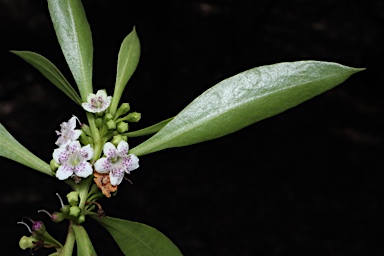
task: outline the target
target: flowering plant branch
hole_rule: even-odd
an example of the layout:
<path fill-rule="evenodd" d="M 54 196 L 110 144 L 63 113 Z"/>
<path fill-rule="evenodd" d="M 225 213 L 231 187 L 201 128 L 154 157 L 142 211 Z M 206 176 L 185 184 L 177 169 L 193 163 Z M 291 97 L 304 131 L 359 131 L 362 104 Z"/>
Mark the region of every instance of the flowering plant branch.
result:
<path fill-rule="evenodd" d="M 181 255 L 180 250 L 165 236 L 155 229 L 144 224 L 106 216 L 103 209 L 97 200 L 103 197 L 109 198 L 115 195 L 125 176 L 139 167 L 139 156 L 169 148 L 185 146 L 221 137 L 236 131 L 254 123 L 282 112 L 332 88 L 346 80 L 353 74 L 362 70 L 334 63 L 314 61 L 303 61 L 275 64 L 251 69 L 224 80 L 203 93 L 174 117 L 137 131 L 129 131 L 129 122 L 138 122 L 141 118 L 141 113 L 131 112 L 129 104 L 120 102 L 125 87 L 137 67 L 140 56 L 140 43 L 135 28 L 122 42 L 118 56 L 117 73 L 113 96 L 109 95 L 105 89 L 94 92 L 92 84 L 92 73 L 93 51 L 91 32 L 82 4 L 80 0 L 48 0 L 49 11 L 59 42 L 67 63 L 75 80 L 79 93 L 74 89 L 54 64 L 39 54 L 26 51 L 11 51 L 36 68 L 59 89 L 86 112 L 87 124 L 73 116 L 67 121 L 61 124 L 52 158 L 49 164 L 41 160 L 14 139 L 12 135 L 0 124 L 0 155 L 25 165 L 40 172 L 66 182 L 73 189 L 67 196 L 67 204 L 59 197 L 61 208 L 53 214 L 44 210 L 39 211 L 48 214 L 53 222 L 68 221 L 68 231 L 66 240 L 63 244 L 49 234 L 42 222 L 25 218 L 19 223 L 26 226 L 31 235 L 22 237 L 19 244 L 22 249 L 54 248 L 52 255 L 71 256 L 76 242 L 78 255 L 97 255 L 83 224 L 88 218 L 94 219 L 109 232 L 125 255 Z M 129 138 L 155 134 L 142 143 L 131 149 L 128 143 Z"/>

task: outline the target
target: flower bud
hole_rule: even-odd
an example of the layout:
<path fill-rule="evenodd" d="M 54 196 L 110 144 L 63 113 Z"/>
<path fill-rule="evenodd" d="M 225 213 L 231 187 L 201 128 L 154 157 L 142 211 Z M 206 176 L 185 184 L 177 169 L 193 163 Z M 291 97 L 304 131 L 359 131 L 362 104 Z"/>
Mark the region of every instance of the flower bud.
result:
<path fill-rule="evenodd" d="M 131 112 L 133 113 L 129 113 L 125 119 L 129 122 L 138 122 L 141 118 L 141 114 L 137 112 Z"/>
<path fill-rule="evenodd" d="M 58 223 L 64 220 L 65 218 L 65 214 L 61 212 L 54 212 L 51 217 L 52 221 L 56 223 Z M 68 211 L 69 213 L 69 208 Z"/>
<path fill-rule="evenodd" d="M 81 210 L 78 206 L 71 206 L 70 208 L 69 215 L 77 218 L 80 214 Z"/>
<path fill-rule="evenodd" d="M 112 119 L 113 119 L 113 115 L 110 113 L 109 113 L 105 115 L 105 120 L 108 121 Z"/>
<path fill-rule="evenodd" d="M 116 124 L 113 120 L 109 120 L 106 124 L 108 129 L 111 130 L 117 129 L 116 128 Z"/>
<path fill-rule="evenodd" d="M 128 137 L 124 135 L 125 136 L 120 136 L 123 138 L 121 139 L 127 142 L 128 141 Z"/>
<path fill-rule="evenodd" d="M 81 127 L 81 129 L 86 135 L 91 136 L 92 136 L 91 130 L 89 126 L 85 124 L 82 124 Z"/>
<path fill-rule="evenodd" d="M 97 117 L 99 118 L 96 118 L 95 123 L 97 128 L 101 128 L 103 124 L 103 119 L 101 117 Z"/>
<path fill-rule="evenodd" d="M 130 110 L 130 106 L 129 103 L 123 103 L 118 109 L 116 113 L 116 116 L 115 117 L 117 118 L 122 115 L 125 115 Z"/>
<path fill-rule="evenodd" d="M 73 191 L 69 193 L 68 192 L 67 197 L 66 195 L 68 201 L 71 206 L 75 206 L 78 205 L 79 199 L 79 193 L 77 191 Z"/>
<path fill-rule="evenodd" d="M 64 214 L 67 214 L 65 215 L 69 214 L 70 206 L 68 205 L 63 205 L 65 206 L 61 207 L 60 211 Z"/>
<path fill-rule="evenodd" d="M 84 222 L 85 220 L 85 215 L 80 215 L 78 218 L 78 224 L 80 224 Z"/>
<path fill-rule="evenodd" d="M 117 129 L 116 129 L 119 133 L 123 133 L 127 131 L 128 131 L 129 128 L 128 123 L 124 122 L 119 122 L 117 125 Z"/>
<path fill-rule="evenodd" d="M 118 145 L 122 140 L 122 136 L 120 135 L 117 135 L 113 136 L 113 138 L 111 142 L 113 144 L 117 147 Z"/>
<path fill-rule="evenodd" d="M 38 234 L 36 235 L 43 234 L 46 230 L 44 223 L 41 221 L 34 221 L 32 224 L 31 229 L 32 227 L 32 234 Z"/>
<path fill-rule="evenodd" d="M 30 237 L 24 236 L 20 239 L 19 243 L 19 247 L 24 250 L 28 248 L 34 248 L 36 247 L 35 243 L 39 240 L 38 239 L 32 236 Z"/>
<path fill-rule="evenodd" d="M 89 141 L 88 137 L 89 138 L 91 137 L 86 136 L 83 132 L 79 139 L 79 142 L 80 140 L 81 144 L 86 145 L 90 144 Z"/>
<path fill-rule="evenodd" d="M 52 171 L 56 171 L 59 167 L 60 166 L 53 158 L 50 162 L 50 166 L 52 170 Z"/>

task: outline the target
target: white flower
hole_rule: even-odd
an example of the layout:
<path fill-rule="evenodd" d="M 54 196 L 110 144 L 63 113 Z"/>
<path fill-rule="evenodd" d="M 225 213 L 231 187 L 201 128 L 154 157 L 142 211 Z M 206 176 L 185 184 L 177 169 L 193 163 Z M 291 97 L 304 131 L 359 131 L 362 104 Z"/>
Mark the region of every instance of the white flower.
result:
<path fill-rule="evenodd" d="M 123 179 L 125 172 L 129 174 L 133 170 L 137 169 L 139 166 L 139 161 L 138 157 L 132 154 L 127 155 L 129 147 L 127 142 L 121 141 L 116 148 L 112 143 L 108 142 L 104 145 L 103 152 L 106 157 L 101 158 L 97 160 L 94 166 L 96 171 L 102 174 L 109 172 L 110 181 L 113 186 L 120 184 Z"/>
<path fill-rule="evenodd" d="M 72 141 L 65 147 L 55 149 L 53 153 L 53 158 L 60 166 L 56 173 L 56 177 L 60 180 L 64 180 L 68 178 L 75 173 L 79 177 L 85 178 L 92 174 L 93 170 L 91 164 L 86 161 L 90 160 L 93 156 L 94 152 L 90 145 L 82 147 L 78 141 Z"/>
<path fill-rule="evenodd" d="M 55 143 L 57 145 L 60 147 L 64 147 L 70 143 L 72 141 L 76 141 L 80 136 L 82 132 L 81 130 L 75 130 L 77 117 L 73 116 L 68 122 L 64 122 L 60 125 L 61 129 L 60 132 L 56 130 L 56 134 L 60 136 Z"/>
<path fill-rule="evenodd" d="M 96 94 L 96 95 L 92 93 L 87 96 L 87 102 L 83 103 L 82 102 L 82 107 L 87 111 L 93 113 L 98 113 L 103 111 L 107 109 L 109 106 L 111 102 L 111 96 L 107 96 L 106 92 L 103 90 L 98 90 Z"/>

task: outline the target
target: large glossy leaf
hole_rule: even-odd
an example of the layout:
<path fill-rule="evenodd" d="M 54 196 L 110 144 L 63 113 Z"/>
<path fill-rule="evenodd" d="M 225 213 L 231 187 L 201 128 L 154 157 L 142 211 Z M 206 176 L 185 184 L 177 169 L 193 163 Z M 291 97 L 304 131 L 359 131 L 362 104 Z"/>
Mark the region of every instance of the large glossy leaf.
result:
<path fill-rule="evenodd" d="M 298 62 L 280 63 L 251 69 L 227 79 L 210 88 L 192 102 L 161 130 L 146 141 L 134 148 L 129 152 L 138 155 L 142 155 L 172 147 L 179 147 L 213 139 L 229 134 L 249 125 L 282 112 L 332 88 L 346 80 L 351 75 L 362 70 L 345 66 L 335 63 L 312 61 L 300 61 Z"/>
<path fill-rule="evenodd" d="M 77 255 L 80 256 L 95 256 L 97 255 L 86 231 L 83 226 L 73 224 L 72 227 L 73 230 L 75 235 L 77 248 Z"/>
<path fill-rule="evenodd" d="M 93 219 L 97 221 L 100 224 L 110 233 L 125 255 L 155 256 L 180 256 L 182 255 L 180 251 L 167 237 L 157 230 L 147 225 L 135 222 L 109 217 L 100 218 L 94 217 Z"/>
<path fill-rule="evenodd" d="M 63 75 L 54 64 L 44 57 L 36 53 L 27 51 L 10 51 L 20 57 L 30 64 L 38 70 L 52 83 L 59 89 L 63 92 L 72 100 L 77 104 L 81 105 L 81 100 L 79 96 L 73 87 L 69 83 Z"/>
<path fill-rule="evenodd" d="M 55 176 L 49 165 L 39 158 L 32 153 L 22 145 L 6 130 L 4 126 L 0 122 L 0 156 L 7 158 L 27 166 L 31 168 L 51 176 Z"/>
<path fill-rule="evenodd" d="M 66 60 L 79 89 L 82 100 L 86 102 L 87 95 L 92 92 L 92 75 L 93 49 L 91 32 L 85 13 L 81 0 L 48 0 L 48 6 L 51 18 L 57 37 Z"/>
<path fill-rule="evenodd" d="M 153 134 L 159 131 L 160 130 L 168 123 L 173 119 L 173 117 L 162 121 L 153 125 L 136 131 L 130 132 L 123 134 L 129 137 L 136 137 L 148 135 Z"/>
<path fill-rule="evenodd" d="M 116 110 L 122 94 L 127 83 L 131 77 L 135 70 L 139 62 L 140 54 L 140 42 L 136 32 L 135 28 L 126 36 L 121 45 L 118 56 L 118 60 L 116 80 L 113 98 L 111 103 L 110 112 L 114 115 Z"/>

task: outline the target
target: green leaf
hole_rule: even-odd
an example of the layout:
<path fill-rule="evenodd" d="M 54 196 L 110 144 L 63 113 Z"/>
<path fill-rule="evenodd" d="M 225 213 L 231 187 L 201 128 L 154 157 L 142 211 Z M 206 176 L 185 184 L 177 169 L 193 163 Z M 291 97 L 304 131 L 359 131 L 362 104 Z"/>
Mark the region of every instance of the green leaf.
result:
<path fill-rule="evenodd" d="M 73 250 L 75 242 L 75 236 L 73 228 L 72 229 L 73 224 L 71 224 L 68 229 L 68 232 L 66 240 L 64 245 L 61 249 L 60 251 L 52 255 L 68 256 L 72 256 L 73 254 Z"/>
<path fill-rule="evenodd" d="M 77 255 L 80 256 L 95 256 L 97 255 L 86 231 L 83 226 L 72 224 L 72 228 L 75 234 L 77 249 Z"/>
<path fill-rule="evenodd" d="M 31 168 L 51 176 L 55 175 L 51 169 L 49 165 L 39 158 L 32 153 L 22 145 L 6 130 L 4 126 L 0 122 L 0 156 L 7 158 L 27 166 Z"/>
<path fill-rule="evenodd" d="M 63 92 L 72 100 L 77 104 L 81 105 L 81 100 L 79 96 L 73 87 L 69 83 L 63 75 L 54 64 L 44 57 L 36 53 L 27 51 L 10 51 L 20 57 L 30 64 L 38 70 L 52 83 L 59 89 Z"/>
<path fill-rule="evenodd" d="M 160 130 L 168 123 L 173 119 L 173 117 L 162 121 L 153 125 L 136 131 L 130 132 L 123 134 L 129 137 L 137 137 L 141 136 L 148 135 L 158 132 Z"/>
<path fill-rule="evenodd" d="M 210 88 L 192 102 L 161 130 L 145 142 L 130 150 L 131 154 L 142 155 L 168 148 L 185 146 L 217 138 L 229 134 L 249 125 L 282 112 L 332 88 L 344 81 L 353 74 L 362 70 L 333 63 L 314 61 L 301 61 L 297 62 L 281 63 L 251 69 L 227 79 Z"/>
<path fill-rule="evenodd" d="M 128 34 L 122 42 L 118 56 L 118 61 L 117 70 L 116 81 L 113 98 L 111 104 L 110 111 L 114 116 L 121 97 L 127 83 L 133 74 L 139 62 L 140 54 L 140 42 L 136 32 L 135 28 Z"/>
<path fill-rule="evenodd" d="M 92 75 L 93 49 L 91 32 L 81 0 L 48 0 L 48 6 L 52 22 L 63 53 L 79 89 L 82 100 L 86 101 L 88 94 L 92 93 Z"/>
<path fill-rule="evenodd" d="M 155 256 L 180 256 L 182 255 L 179 249 L 167 237 L 157 230 L 144 224 L 110 217 L 98 218 L 97 216 L 92 218 L 106 229 L 110 233 L 125 255 Z"/>

